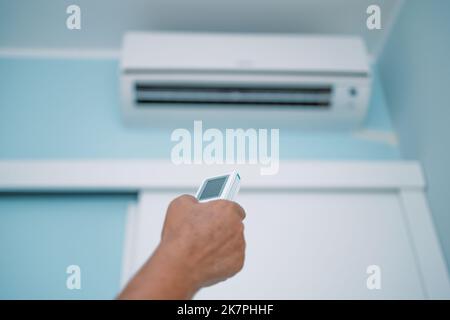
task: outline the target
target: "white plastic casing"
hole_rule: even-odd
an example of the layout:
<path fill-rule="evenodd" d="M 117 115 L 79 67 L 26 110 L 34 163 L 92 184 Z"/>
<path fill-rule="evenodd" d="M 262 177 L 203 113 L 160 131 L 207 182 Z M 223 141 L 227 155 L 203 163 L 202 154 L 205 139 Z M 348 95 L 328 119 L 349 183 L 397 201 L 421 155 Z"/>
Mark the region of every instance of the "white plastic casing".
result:
<path fill-rule="evenodd" d="M 228 200 L 232 201 L 237 194 L 240 188 L 240 176 L 237 171 L 233 171 L 232 173 L 220 175 L 208 178 L 203 181 L 200 187 L 197 192 L 196 197 L 200 202 L 206 202 L 221 199 Z M 221 192 L 218 196 L 200 200 L 200 197 L 205 188 L 208 182 L 215 179 L 221 178 L 223 177 L 227 177 L 226 183 Z"/>
<path fill-rule="evenodd" d="M 122 49 L 120 73 L 123 119 L 128 125 L 161 126 L 169 124 L 173 127 L 182 125 L 200 119 L 208 122 L 210 126 L 241 127 L 272 127 L 289 126 L 297 128 L 340 129 L 352 129 L 361 124 L 366 115 L 371 89 L 371 75 L 369 59 L 363 40 L 353 36 L 337 36 L 209 33 L 170 32 L 130 32 L 125 35 Z M 223 85 L 233 87 L 257 86 L 264 87 L 327 86 L 332 88 L 331 102 L 328 108 L 317 108 L 313 106 L 297 107 L 260 106 L 248 107 L 244 105 L 210 105 L 155 103 L 150 105 L 139 103 L 136 99 L 136 84 L 143 84 L 157 86 L 184 86 Z"/>

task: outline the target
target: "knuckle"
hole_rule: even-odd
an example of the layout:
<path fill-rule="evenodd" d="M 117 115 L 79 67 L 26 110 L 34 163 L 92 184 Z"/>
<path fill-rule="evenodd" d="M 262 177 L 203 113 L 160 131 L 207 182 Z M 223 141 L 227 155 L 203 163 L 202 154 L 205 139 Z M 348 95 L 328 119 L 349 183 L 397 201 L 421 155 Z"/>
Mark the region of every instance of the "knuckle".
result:
<path fill-rule="evenodd" d="M 179 204 L 180 200 L 181 202 L 180 197 L 178 197 L 174 199 L 169 203 L 169 210 L 171 209 L 175 209 Z"/>
<path fill-rule="evenodd" d="M 225 214 L 228 215 L 232 211 L 230 206 L 230 202 L 226 200 L 215 200 L 213 204 L 214 211 L 220 212 L 222 216 L 223 215 Z"/>
<path fill-rule="evenodd" d="M 237 203 L 235 202 L 231 202 L 232 208 L 233 211 L 242 219 L 246 218 L 245 217 L 245 212 L 243 208 Z"/>
<path fill-rule="evenodd" d="M 230 201 L 221 199 L 222 200 L 217 200 L 217 202 L 216 203 L 219 208 L 228 209 L 230 205 Z"/>
<path fill-rule="evenodd" d="M 176 201 L 175 199 L 171 201 L 168 206 L 167 211 L 169 213 L 173 211 L 175 209 L 176 205 Z"/>
<path fill-rule="evenodd" d="M 230 210 L 231 209 L 235 211 L 239 211 L 240 209 L 240 205 L 235 202 L 229 201 Z"/>
<path fill-rule="evenodd" d="M 170 202 L 168 207 L 168 211 L 171 211 L 179 209 L 180 207 L 185 205 L 190 197 L 191 196 L 186 195 L 182 195 L 175 198 Z"/>
<path fill-rule="evenodd" d="M 191 196 L 193 195 L 184 194 L 178 197 L 179 201 L 185 203 L 185 202 L 189 202 L 189 203 L 195 200 L 195 197 Z"/>
<path fill-rule="evenodd" d="M 217 211 L 221 209 L 223 206 L 222 201 L 224 200 L 215 200 L 213 201 L 212 201 L 204 203 L 204 205 L 210 207 L 213 211 Z"/>

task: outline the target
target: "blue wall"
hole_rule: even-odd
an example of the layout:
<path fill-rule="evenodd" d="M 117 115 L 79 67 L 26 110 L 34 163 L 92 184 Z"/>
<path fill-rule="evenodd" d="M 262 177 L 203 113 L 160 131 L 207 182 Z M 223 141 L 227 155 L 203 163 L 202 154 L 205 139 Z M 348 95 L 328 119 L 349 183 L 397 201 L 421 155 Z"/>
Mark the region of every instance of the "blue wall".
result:
<path fill-rule="evenodd" d="M 170 134 L 174 128 L 160 129 L 132 129 L 123 127 L 120 117 L 117 70 L 118 64 L 117 60 L 0 59 L 0 159 L 73 159 L 168 158 L 171 150 Z M 0 298 L 113 298 L 119 287 L 126 207 L 135 197 L 126 195 L 0 195 Z M 370 159 L 393 160 L 399 159 L 399 151 L 395 145 L 358 138 L 351 133 L 309 133 L 281 129 L 280 152 L 282 159 Z M 380 83 L 376 77 L 370 111 L 365 127 L 383 132 L 393 132 Z M 82 269 L 82 291 L 68 291 L 65 286 L 66 275 L 65 268 L 70 264 L 79 264 Z"/>
<path fill-rule="evenodd" d="M 108 299 L 113 298 L 119 289 L 125 217 L 124 213 L 129 202 L 136 198 L 131 195 L 25 195 L 0 195 L 0 299 Z M 78 265 L 81 269 L 81 290 L 67 290 L 66 285 L 66 268 L 70 265 Z"/>
<path fill-rule="evenodd" d="M 446 0 L 425 1 L 421 0 L 407 0 L 402 9 L 379 62 L 379 67 L 389 106 L 400 140 L 401 152 L 406 159 L 419 159 L 424 168 L 428 184 L 428 197 L 436 227 L 448 262 L 450 260 L 450 119 L 450 1 Z"/>
<path fill-rule="evenodd" d="M 118 60 L 20 59 L 0 59 L 0 159 L 77 158 L 162 158 L 169 159 L 173 144 L 170 140 L 171 132 L 177 127 L 172 127 L 169 120 L 165 129 L 136 129 L 124 127 L 121 121 L 120 110 L 118 72 Z M 311 133 L 280 129 L 280 153 L 282 158 L 339 159 L 396 159 L 400 157 L 397 147 L 386 143 L 368 141 L 356 138 L 350 133 Z M 374 130 L 391 133 L 392 127 L 380 83 L 376 77 L 369 115 L 365 127 Z M 185 127 L 192 128 L 193 123 L 189 122 Z"/>

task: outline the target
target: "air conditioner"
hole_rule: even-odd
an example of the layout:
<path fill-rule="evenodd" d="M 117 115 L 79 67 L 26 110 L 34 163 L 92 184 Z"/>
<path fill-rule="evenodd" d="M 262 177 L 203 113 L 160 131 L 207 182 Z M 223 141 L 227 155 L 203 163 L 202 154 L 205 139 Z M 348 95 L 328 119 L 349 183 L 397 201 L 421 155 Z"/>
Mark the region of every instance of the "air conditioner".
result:
<path fill-rule="evenodd" d="M 366 113 L 370 93 L 371 79 L 368 58 L 364 44 L 360 38 L 348 36 L 331 36 L 204 33 L 142 32 L 134 32 L 125 34 L 122 51 L 120 73 L 123 116 L 127 124 L 142 124 L 150 126 L 178 126 L 188 121 L 201 120 L 208 121 L 212 125 L 235 127 L 271 127 L 290 126 L 298 128 L 315 128 L 330 129 L 353 128 L 362 123 Z"/>

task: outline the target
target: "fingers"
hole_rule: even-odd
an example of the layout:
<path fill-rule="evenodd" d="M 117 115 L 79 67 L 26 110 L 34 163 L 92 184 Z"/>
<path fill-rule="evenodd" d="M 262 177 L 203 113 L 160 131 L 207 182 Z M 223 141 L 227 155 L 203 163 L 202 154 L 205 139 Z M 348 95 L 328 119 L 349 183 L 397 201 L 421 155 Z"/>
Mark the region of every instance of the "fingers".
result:
<path fill-rule="evenodd" d="M 245 211 L 238 203 L 234 202 L 233 203 L 235 206 L 235 208 L 238 214 L 240 215 L 242 221 L 243 220 L 244 220 L 246 216 L 246 212 Z"/>
<path fill-rule="evenodd" d="M 184 194 L 175 199 L 179 199 L 179 200 L 184 202 L 187 203 L 198 203 L 198 202 L 197 198 L 191 195 L 187 194 Z"/>
<path fill-rule="evenodd" d="M 244 220 L 246 216 L 245 210 L 237 203 L 232 201 L 226 200 L 216 200 L 204 203 L 204 205 L 210 205 L 217 206 L 221 207 L 224 212 L 226 211 L 230 211 L 237 215 L 240 219 L 240 220 Z"/>
<path fill-rule="evenodd" d="M 171 201 L 174 203 L 180 204 L 181 205 L 194 204 L 198 203 L 198 200 L 194 197 L 192 195 L 184 194 L 180 196 Z"/>
<path fill-rule="evenodd" d="M 182 211 L 184 211 L 188 208 L 198 203 L 198 200 L 194 197 L 186 194 L 184 195 L 179 196 L 171 201 L 168 207 L 168 211 L 170 212 L 175 211 L 182 209 Z"/>
<path fill-rule="evenodd" d="M 244 220 L 246 216 L 245 210 L 237 203 L 232 201 L 224 200 L 222 200 L 227 202 L 227 204 L 231 206 L 233 212 L 234 212 L 238 215 L 241 220 Z"/>

